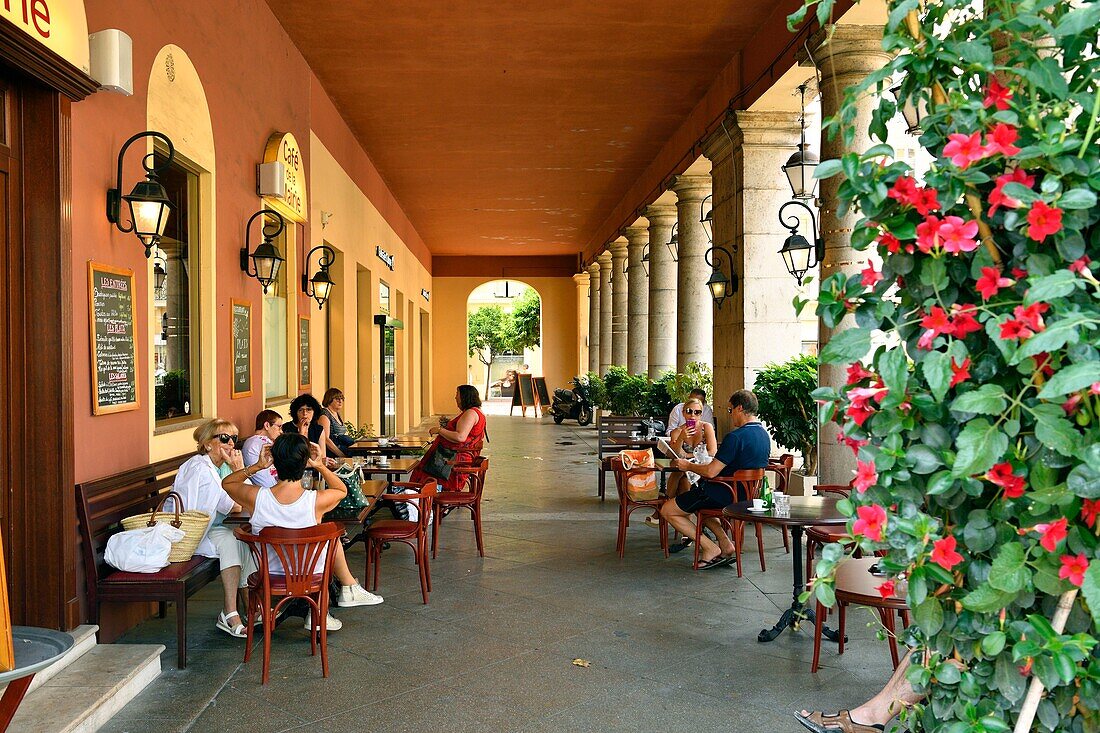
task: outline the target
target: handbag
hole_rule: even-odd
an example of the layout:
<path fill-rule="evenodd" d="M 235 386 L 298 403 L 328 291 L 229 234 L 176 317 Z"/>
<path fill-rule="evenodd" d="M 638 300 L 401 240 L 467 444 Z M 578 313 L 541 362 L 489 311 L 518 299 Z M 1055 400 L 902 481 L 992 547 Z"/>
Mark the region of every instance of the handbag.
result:
<path fill-rule="evenodd" d="M 111 536 L 106 543 L 104 558 L 106 563 L 124 572 L 139 573 L 156 573 L 168 565 L 173 546 L 183 539 L 185 531 L 171 524 L 158 522 L 153 525 L 120 532 Z"/>
<path fill-rule="evenodd" d="M 637 501 L 653 500 L 658 497 L 657 475 L 656 471 L 644 471 L 626 477 L 626 491 L 631 499 Z M 619 454 L 624 470 L 629 471 L 639 468 L 655 468 L 654 454 L 650 448 L 642 450 L 622 450 Z"/>
<path fill-rule="evenodd" d="M 425 473 L 433 477 L 444 481 L 448 480 L 453 470 L 454 464 L 458 451 L 454 449 L 437 444 L 426 458 L 421 462 L 420 469 Z"/>
<path fill-rule="evenodd" d="M 185 510 L 182 498 L 177 492 L 171 491 L 164 495 L 157 507 L 152 511 L 122 519 L 121 523 L 124 530 L 131 530 L 154 526 L 159 523 L 166 523 L 183 530 L 185 534 L 183 538 L 174 542 L 169 557 L 169 562 L 184 562 L 190 560 L 198 546 L 206 535 L 212 519 L 207 513 L 196 510 Z M 171 498 L 173 509 L 165 509 L 165 504 Z"/>
<path fill-rule="evenodd" d="M 334 509 L 344 511 L 356 511 L 367 506 L 370 502 L 361 491 L 362 474 L 361 470 L 346 465 L 336 472 L 336 476 L 343 482 L 347 489 L 347 495 L 340 501 Z"/>

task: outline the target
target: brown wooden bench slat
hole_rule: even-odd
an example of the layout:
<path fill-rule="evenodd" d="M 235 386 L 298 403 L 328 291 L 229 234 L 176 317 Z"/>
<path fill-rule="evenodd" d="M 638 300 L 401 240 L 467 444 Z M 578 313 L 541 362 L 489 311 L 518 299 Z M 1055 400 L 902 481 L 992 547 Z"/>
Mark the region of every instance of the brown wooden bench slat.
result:
<path fill-rule="evenodd" d="M 606 485 L 606 475 L 610 469 L 606 464 L 605 459 L 609 456 L 617 453 L 623 448 L 610 442 L 614 438 L 629 438 L 632 432 L 641 430 L 641 425 L 644 418 L 640 416 L 605 416 L 597 415 L 597 453 L 598 495 L 602 501 L 605 497 Z"/>
<path fill-rule="evenodd" d="M 77 508 L 92 622 L 98 624 L 100 604 L 104 602 L 157 602 L 161 604 L 172 602 L 176 604 L 179 669 L 186 668 L 186 638 L 187 598 L 219 576 L 219 566 L 216 560 L 204 558 L 188 569 L 176 567 L 174 577 L 161 577 L 151 573 L 148 579 L 129 579 L 112 582 L 110 576 L 117 571 L 104 563 L 103 556 L 108 538 L 121 529 L 121 519 L 153 510 L 173 484 L 180 465 L 195 454 L 189 454 L 159 461 L 106 477 L 76 484 Z M 180 562 L 169 567 L 186 565 Z"/>

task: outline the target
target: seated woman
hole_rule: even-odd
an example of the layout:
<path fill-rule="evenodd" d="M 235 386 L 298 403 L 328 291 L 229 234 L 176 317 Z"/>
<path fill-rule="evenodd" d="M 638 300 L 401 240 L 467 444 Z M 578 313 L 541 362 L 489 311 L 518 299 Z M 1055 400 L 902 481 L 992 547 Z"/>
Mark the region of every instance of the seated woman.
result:
<path fill-rule="evenodd" d="M 328 467 L 317 446 L 299 434 L 282 434 L 269 446 L 263 446 L 257 463 L 228 475 L 222 483 L 225 491 L 251 514 L 250 524 L 254 534 L 269 526 L 293 529 L 319 525 L 324 514 L 334 508 L 347 494 L 346 486 Z M 337 542 L 332 573 L 342 585 L 337 600 L 339 607 L 374 605 L 383 603 L 383 598 L 364 589 L 350 571 L 342 546 Z M 305 490 L 301 481 L 307 467 L 319 471 L 328 487 L 322 491 Z M 250 477 L 269 470 L 273 465 L 280 479 L 272 488 L 258 487 L 246 482 Z M 269 548 L 268 562 L 271 574 L 278 574 L 283 568 L 274 551 Z M 329 631 L 339 630 L 343 625 L 330 615 L 326 624 Z M 312 632 L 311 616 L 307 615 L 304 627 Z"/>
<path fill-rule="evenodd" d="M 322 411 L 322 407 L 310 393 L 304 393 L 295 398 L 290 404 L 289 411 L 289 421 L 283 423 L 283 433 L 297 433 L 307 437 L 309 442 L 316 444 L 321 448 L 321 457 L 325 458 L 327 454 L 326 447 L 328 440 L 328 434 L 325 428 L 319 421 Z"/>
<path fill-rule="evenodd" d="M 717 451 L 717 442 L 713 424 L 703 419 L 705 405 L 700 398 L 693 396 L 684 402 L 683 408 L 684 424 L 672 430 L 668 441 L 683 458 L 702 464 L 708 463 Z M 693 485 L 686 473 L 676 472 L 669 475 L 666 485 L 667 497 L 672 499 Z M 645 523 L 655 527 L 659 525 L 658 517 L 656 513 L 646 518 Z"/>
<path fill-rule="evenodd" d="M 457 451 L 450 464 L 468 463 L 480 455 L 486 436 L 486 417 L 480 409 L 481 401 L 477 388 L 471 385 L 461 385 L 456 390 L 455 398 L 460 414 L 449 420 L 445 417 L 440 417 L 440 427 L 428 431 L 436 438 L 412 473 L 409 481 L 420 484 L 436 479 L 440 491 L 454 491 L 460 489 L 467 477 L 452 471 L 446 478 L 427 473 L 424 468 L 431 464 L 433 455 L 441 447 Z"/>
<path fill-rule="evenodd" d="M 329 388 L 325 393 L 322 400 L 322 410 L 316 421 L 328 434 L 326 445 L 326 453 L 338 457 L 345 457 L 345 452 L 355 441 L 349 434 L 341 414 L 345 400 L 344 394 L 338 388 Z"/>
<path fill-rule="evenodd" d="M 175 478 L 173 490 L 181 496 L 185 509 L 201 511 L 210 515 L 211 522 L 204 537 L 196 549 L 196 555 L 218 559 L 224 592 L 224 609 L 218 616 L 216 627 L 234 637 L 243 638 L 246 634 L 237 606 L 239 588 L 244 586 L 248 573 L 252 568 L 252 559 L 247 545 L 236 539 L 231 528 L 221 524 L 226 514 L 241 508 L 222 488 L 222 473 L 242 468 L 243 462 L 240 451 L 236 449 L 238 428 L 226 420 L 214 419 L 201 424 L 193 433 L 198 453 L 182 464 Z"/>

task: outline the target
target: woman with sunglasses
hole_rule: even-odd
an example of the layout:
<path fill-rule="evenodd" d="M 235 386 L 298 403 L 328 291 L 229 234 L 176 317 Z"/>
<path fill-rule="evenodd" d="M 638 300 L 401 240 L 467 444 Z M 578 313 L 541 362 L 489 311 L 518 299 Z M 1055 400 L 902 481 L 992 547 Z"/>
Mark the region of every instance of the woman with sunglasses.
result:
<path fill-rule="evenodd" d="M 244 468 L 241 451 L 237 449 L 238 429 L 233 423 L 218 418 L 202 423 L 193 433 L 198 453 L 181 465 L 172 489 L 180 495 L 185 509 L 205 512 L 212 518 L 206 533 L 196 550 L 195 555 L 219 559 L 220 575 L 224 592 L 224 608 L 217 618 L 216 627 L 234 637 L 242 638 L 247 635 L 238 610 L 238 589 L 244 586 L 253 564 L 247 545 L 236 539 L 231 528 L 222 525 L 222 521 L 227 514 L 240 508 L 221 487 L 223 477 Z"/>
<path fill-rule="evenodd" d="M 685 422 L 671 431 L 669 441 L 682 458 L 689 459 L 698 464 L 706 464 L 717 452 L 717 442 L 713 425 L 704 418 L 704 404 L 701 398 L 691 395 L 684 403 L 682 412 Z M 670 500 L 690 488 L 693 483 L 685 472 L 670 473 L 666 485 L 667 496 Z M 659 520 L 656 514 L 646 518 L 645 523 L 654 526 L 658 526 Z"/>

